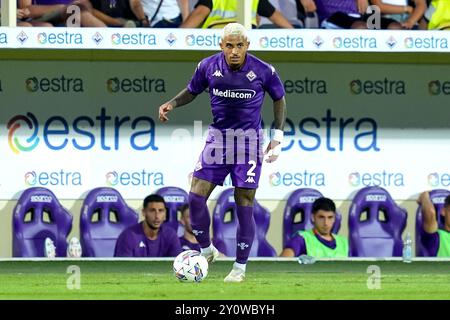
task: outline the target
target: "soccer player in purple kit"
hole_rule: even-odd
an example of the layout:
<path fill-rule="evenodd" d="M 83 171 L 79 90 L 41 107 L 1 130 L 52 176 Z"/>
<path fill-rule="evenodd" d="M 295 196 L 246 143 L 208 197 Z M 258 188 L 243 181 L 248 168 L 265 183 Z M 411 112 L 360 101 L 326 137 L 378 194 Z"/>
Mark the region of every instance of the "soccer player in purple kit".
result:
<path fill-rule="evenodd" d="M 210 126 L 206 143 L 194 172 L 189 195 L 189 205 L 193 230 L 200 245 L 202 254 L 211 263 L 219 256 L 219 252 L 211 243 L 209 231 L 211 221 L 207 206 L 207 199 L 217 185 L 221 185 L 229 173 L 235 190 L 234 195 L 237 208 L 236 212 L 238 220 L 236 260 L 231 271 L 225 278 L 224 282 L 242 282 L 245 277 L 246 265 L 255 234 L 255 223 L 253 215 L 253 203 L 260 176 L 263 159 L 262 148 L 261 111 L 265 93 L 268 93 L 273 101 L 274 121 L 270 142 L 264 153 L 267 157 L 266 162 L 270 163 L 276 160 L 280 153 L 286 114 L 285 92 L 281 80 L 273 67 L 247 52 L 249 45 L 245 27 L 237 23 L 230 23 L 224 27 L 220 44 L 222 52 L 203 59 L 198 65 L 187 87 L 172 99 L 159 107 L 159 119 L 163 122 L 167 121 L 169 112 L 194 100 L 196 96 L 208 88 L 210 96 L 213 122 Z"/>
<path fill-rule="evenodd" d="M 116 243 L 115 252 L 114 257 L 173 257 L 182 252 L 181 246 L 176 231 L 170 227 L 163 224 L 166 217 L 166 205 L 163 197 L 156 194 L 151 194 L 144 199 L 142 213 L 144 217 L 144 221 L 136 224 L 124 230 L 120 235 Z"/>

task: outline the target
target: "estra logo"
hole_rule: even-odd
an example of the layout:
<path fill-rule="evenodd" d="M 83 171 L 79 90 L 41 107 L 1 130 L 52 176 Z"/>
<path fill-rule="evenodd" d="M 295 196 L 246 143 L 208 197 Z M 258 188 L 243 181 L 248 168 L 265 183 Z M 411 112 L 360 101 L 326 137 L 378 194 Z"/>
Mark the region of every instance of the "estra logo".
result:
<path fill-rule="evenodd" d="M 25 175 L 25 185 L 29 187 L 34 186 L 35 186 L 37 181 L 36 178 L 36 172 L 34 171 L 30 171 L 32 172 L 27 172 Z"/>
<path fill-rule="evenodd" d="M 185 39 L 185 44 L 190 47 L 194 46 L 203 47 L 212 47 L 217 48 L 219 45 L 221 38 L 221 36 L 214 33 L 215 34 L 207 35 L 197 35 L 191 34 L 186 36 Z"/>
<path fill-rule="evenodd" d="M 147 33 L 141 31 L 136 33 L 115 33 L 111 35 L 111 43 L 114 45 L 137 45 L 152 46 L 156 46 L 157 43 L 155 34 Z"/>
<path fill-rule="evenodd" d="M 367 80 L 355 79 L 350 82 L 350 90 L 352 94 L 357 95 L 363 94 L 368 95 L 406 95 L 406 85 L 405 81 L 401 80 L 391 80 L 387 78 L 377 80 Z"/>
<path fill-rule="evenodd" d="M 372 37 L 368 37 L 360 36 L 358 37 L 337 37 L 333 38 L 332 42 L 334 47 L 337 49 L 375 49 L 378 47 L 376 38 Z"/>
<path fill-rule="evenodd" d="M 118 175 L 116 171 L 109 171 L 111 172 L 107 172 L 105 178 L 106 176 L 106 183 L 107 185 L 113 187 L 111 186 L 116 186 L 118 183 Z"/>
<path fill-rule="evenodd" d="M 322 187 L 326 185 L 326 177 L 324 173 L 320 172 L 311 172 L 307 170 L 302 171 L 304 172 L 275 172 L 269 175 L 269 184 L 273 187 L 284 186 L 288 187 L 292 186 L 301 187 Z"/>
<path fill-rule="evenodd" d="M 354 187 L 358 187 L 360 185 L 361 181 L 361 177 L 359 173 L 360 172 L 352 172 L 354 173 L 350 173 L 348 177 L 348 182 L 350 186 Z"/>
<path fill-rule="evenodd" d="M 448 39 L 445 37 L 436 37 L 432 35 L 433 36 L 406 37 L 404 40 L 404 44 L 405 48 L 410 49 L 443 49 L 448 50 L 449 46 Z"/>
<path fill-rule="evenodd" d="M 434 80 L 428 83 L 428 93 L 433 96 L 437 96 L 442 94 L 445 95 L 450 95 L 450 81 L 446 81 Z"/>
<path fill-rule="evenodd" d="M 379 172 L 353 172 L 348 175 L 348 182 L 351 187 L 359 187 L 363 186 L 365 187 L 370 186 L 393 187 L 391 186 L 400 187 L 405 187 L 405 179 L 403 173 L 397 172 L 390 172 L 383 170 Z"/>
<path fill-rule="evenodd" d="M 121 78 L 117 77 L 109 78 L 106 82 L 106 87 L 108 92 L 113 93 L 166 93 L 166 83 L 164 79 L 158 78 L 152 78 L 145 75 L 139 78 Z"/>
<path fill-rule="evenodd" d="M 439 187 L 449 187 L 450 185 L 450 173 L 433 172 L 427 175 L 427 182 L 429 186 L 434 188 Z"/>
<path fill-rule="evenodd" d="M 269 37 L 265 36 L 260 38 L 259 41 L 261 48 L 282 49 L 299 49 L 304 48 L 304 39 L 301 37 L 293 37 L 289 35 L 285 35 L 287 36 L 279 37 Z"/>
<path fill-rule="evenodd" d="M 143 169 L 140 171 L 119 171 L 115 170 L 107 172 L 105 175 L 107 185 L 112 187 L 117 186 L 164 186 L 164 174 L 161 172 L 153 172 Z"/>
<path fill-rule="evenodd" d="M 276 173 L 271 173 L 269 176 L 269 184 L 274 187 L 277 186 L 279 186 L 281 183 L 281 174 L 278 172 L 274 172 Z"/>
<path fill-rule="evenodd" d="M 290 133 L 289 137 L 286 135 L 284 144 L 282 147 L 282 151 L 296 150 L 298 146 L 303 151 L 313 152 L 321 149 L 332 152 L 336 151 L 341 152 L 350 148 L 359 152 L 377 152 L 381 150 L 378 137 L 378 124 L 376 119 L 367 117 L 357 118 L 336 116 L 331 109 L 327 109 L 324 117 L 303 117 L 298 123 L 294 123 L 292 119 L 286 118 L 286 126 L 285 131 Z M 348 140 L 344 137 L 352 137 Z"/>
<path fill-rule="evenodd" d="M 30 171 L 25 173 L 24 178 L 25 186 L 29 187 L 36 186 L 82 186 L 82 176 L 80 172 L 74 171 L 76 172 L 68 171 L 64 170 L 63 168 L 58 171 Z"/>
<path fill-rule="evenodd" d="M 326 80 L 316 79 L 309 79 L 307 76 L 303 79 L 289 79 L 284 81 L 284 87 L 287 94 L 316 94 L 320 95 L 328 93 Z"/>
<path fill-rule="evenodd" d="M 39 125 L 36 117 L 32 113 L 28 112 L 26 116 L 22 115 L 17 115 L 10 119 L 7 125 L 8 133 L 8 143 L 10 148 L 14 153 L 19 154 L 19 152 L 27 152 L 31 151 L 36 148 L 40 140 L 38 136 Z M 25 139 L 26 143 L 21 142 L 19 137 L 23 135 L 23 133 L 19 135 L 19 129 L 25 126 L 29 130 L 24 134 L 29 137 Z"/>
<path fill-rule="evenodd" d="M 46 92 L 59 93 L 75 93 L 84 92 L 84 87 L 82 78 L 73 78 L 62 75 L 61 76 L 52 78 L 42 77 L 44 78 L 32 77 L 25 79 L 25 86 L 26 90 L 33 93 L 37 92 L 41 92 L 48 93 Z"/>
<path fill-rule="evenodd" d="M 38 33 L 37 38 L 38 43 L 45 45 L 46 44 L 55 45 L 53 44 L 64 45 L 73 45 L 71 44 L 82 45 L 83 43 L 83 37 L 81 33 L 73 32 L 68 31 L 71 29 L 66 29 L 65 31 L 57 32 L 44 32 Z"/>
<path fill-rule="evenodd" d="M 101 108 L 100 114 L 94 117 L 90 117 L 86 115 L 82 115 L 70 120 L 64 117 L 55 115 L 41 121 L 38 120 L 35 115 L 29 112 L 24 115 L 18 115 L 14 116 L 8 121 L 7 128 L 9 130 L 8 137 L 8 143 L 11 150 L 18 155 L 21 152 L 29 152 L 35 149 L 42 140 L 43 145 L 52 150 L 57 151 L 70 147 L 79 150 L 89 150 L 95 148 L 108 151 L 111 150 L 118 150 L 125 145 L 133 150 L 141 151 L 150 149 L 154 151 L 158 150 L 155 144 L 155 123 L 153 119 L 147 116 L 141 116 L 133 119 L 129 116 L 120 117 L 108 115 L 105 108 Z M 107 128 L 113 129 L 116 134 L 110 136 L 106 134 Z M 128 140 L 128 144 L 122 141 Z"/>

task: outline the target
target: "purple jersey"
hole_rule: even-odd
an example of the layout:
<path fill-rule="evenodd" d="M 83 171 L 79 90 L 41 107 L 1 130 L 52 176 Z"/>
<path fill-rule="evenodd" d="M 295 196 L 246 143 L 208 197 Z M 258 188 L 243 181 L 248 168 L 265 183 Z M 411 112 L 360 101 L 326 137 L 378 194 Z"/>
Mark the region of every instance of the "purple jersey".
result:
<path fill-rule="evenodd" d="M 315 1 L 317 8 L 317 12 L 321 20 L 327 19 L 332 15 L 337 12 L 342 12 L 348 14 L 358 14 L 357 4 L 356 0 L 317 0 Z"/>
<path fill-rule="evenodd" d="M 144 233 L 142 222 L 128 228 L 121 233 L 117 241 L 115 251 L 115 257 L 170 257 L 178 255 L 182 251 L 179 240 L 175 231 L 170 227 L 162 225 L 159 230 L 158 236 L 156 240 L 149 240 Z"/>
<path fill-rule="evenodd" d="M 304 238 L 300 234 L 296 234 L 295 236 L 290 239 L 285 248 L 289 248 L 293 250 L 295 255 L 296 256 L 305 255 L 303 254 L 308 254 L 306 244 Z M 336 247 L 336 240 L 334 239 L 330 241 L 326 240 L 321 237 L 316 233 L 315 234 L 316 238 L 324 245 L 331 249 L 335 249 Z"/>
<path fill-rule="evenodd" d="M 206 180 L 217 185 L 222 185 L 225 178 L 229 173 L 234 187 L 251 188 L 257 188 L 261 172 L 263 136 L 261 134 L 261 111 L 266 91 L 275 102 L 284 97 L 285 93 L 283 85 L 274 68 L 252 55 L 247 53 L 243 66 L 238 70 L 232 70 L 228 65 L 222 52 L 204 59 L 200 62 L 187 88 L 190 93 L 196 95 L 201 93 L 208 87 L 210 96 L 213 119 L 205 146 L 194 171 L 194 177 Z"/>
<path fill-rule="evenodd" d="M 200 252 L 201 248 L 199 243 L 193 243 L 189 241 L 183 236 L 181 237 L 179 237 L 179 239 L 181 246 L 182 250 L 195 250 Z"/>
<path fill-rule="evenodd" d="M 244 130 L 253 129 L 257 131 L 261 128 L 261 110 L 264 100 L 265 92 L 267 92 L 274 101 L 281 99 L 285 94 L 283 85 L 274 68 L 270 65 L 252 55 L 247 53 L 245 61 L 242 67 L 238 71 L 233 71 L 228 65 L 222 52 L 204 59 L 199 63 L 193 76 L 187 87 L 188 91 L 196 96 L 208 88 L 210 96 L 213 119 L 212 127 L 222 131 L 228 129 L 242 129 Z"/>
<path fill-rule="evenodd" d="M 440 240 L 438 232 L 432 233 L 428 233 L 423 230 L 422 229 L 421 240 L 423 245 L 427 250 L 430 256 L 437 256 L 437 255 L 439 248 Z"/>

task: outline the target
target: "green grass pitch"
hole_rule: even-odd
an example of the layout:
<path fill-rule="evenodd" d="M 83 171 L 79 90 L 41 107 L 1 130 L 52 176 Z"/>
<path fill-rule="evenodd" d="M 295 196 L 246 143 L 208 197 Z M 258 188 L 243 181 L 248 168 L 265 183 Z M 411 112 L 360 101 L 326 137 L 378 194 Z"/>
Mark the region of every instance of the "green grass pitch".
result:
<path fill-rule="evenodd" d="M 216 300 L 317 299 L 450 299 L 450 262 L 431 262 L 419 261 L 408 264 L 396 261 L 391 262 L 383 261 L 364 262 L 360 261 L 320 261 L 313 265 L 300 265 L 294 261 L 250 261 L 247 268 L 247 277 L 244 283 L 224 283 L 223 279 L 230 270 L 232 261 L 219 261 L 211 265 L 208 276 L 202 283 L 179 283 L 172 274 L 172 263 L 168 261 L 81 261 L 74 261 L 0 262 L 0 299 L 134 299 L 183 300 L 212 299 Z M 81 286 L 79 290 L 68 290 L 67 281 L 71 275 L 66 270 L 71 265 L 79 266 L 81 273 Z M 372 274 L 367 272 L 369 265 L 377 265 L 381 270 L 380 289 L 368 289 L 368 281 Z"/>

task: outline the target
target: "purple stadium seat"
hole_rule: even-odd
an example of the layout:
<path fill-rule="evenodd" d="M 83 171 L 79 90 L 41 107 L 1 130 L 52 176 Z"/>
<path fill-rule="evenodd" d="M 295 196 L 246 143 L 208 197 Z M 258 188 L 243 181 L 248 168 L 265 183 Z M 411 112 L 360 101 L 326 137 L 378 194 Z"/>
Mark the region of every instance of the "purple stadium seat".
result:
<path fill-rule="evenodd" d="M 67 237 L 71 230 L 72 226 L 72 216 L 60 203 L 52 191 L 45 188 L 37 187 L 33 187 L 24 191 L 18 200 L 13 213 L 13 257 L 44 257 L 44 244 L 46 237 L 51 238 L 56 247 L 56 257 L 66 257 L 67 253 Z"/>
<path fill-rule="evenodd" d="M 446 197 L 450 195 L 450 191 L 442 189 L 438 189 L 430 191 L 430 198 L 434 205 L 436 212 L 436 216 L 438 223 L 438 228 L 444 228 L 445 220 L 445 216 L 441 215 L 441 211 L 444 206 L 444 202 Z M 423 229 L 423 222 L 422 207 L 423 206 L 419 205 L 416 212 L 416 230 L 415 234 L 416 242 L 416 255 L 419 256 L 426 257 L 431 256 L 426 247 L 422 243 L 422 236 L 425 231 Z"/>
<path fill-rule="evenodd" d="M 123 230 L 137 223 L 138 221 L 138 214 L 131 208 L 126 203 L 118 191 L 112 188 L 104 187 L 94 189 L 89 192 L 84 200 L 81 210 L 80 221 L 80 233 L 83 256 L 88 257 L 113 257 L 117 239 Z"/>
<path fill-rule="evenodd" d="M 236 235 L 238 222 L 236 212 L 236 206 L 234 198 L 234 189 L 232 188 L 222 192 L 218 199 L 213 215 L 213 243 L 216 248 L 227 256 L 236 256 Z M 270 221 L 270 212 L 264 208 L 255 200 L 254 207 L 254 214 L 256 226 L 255 237 L 250 254 L 251 257 L 261 256 L 259 257 L 271 257 L 276 256 L 276 252 L 273 247 L 269 244 L 265 237 L 269 227 Z"/>
<path fill-rule="evenodd" d="M 184 231 L 183 225 L 179 221 L 178 213 L 181 206 L 188 203 L 188 196 L 187 192 L 180 188 L 176 187 L 164 187 L 157 190 L 156 193 L 164 198 L 166 205 L 167 211 L 167 215 L 165 224 L 170 226 L 177 232 L 178 236 L 182 236 Z"/>
<path fill-rule="evenodd" d="M 387 191 L 380 187 L 365 187 L 358 191 L 353 200 L 350 208 L 349 217 L 349 234 L 350 256 L 365 257 L 384 257 L 401 256 L 403 247 L 402 234 L 406 226 L 407 214 L 406 210 L 398 206 Z"/>
<path fill-rule="evenodd" d="M 308 230 L 313 228 L 312 217 L 312 203 L 318 198 L 323 196 L 318 190 L 307 188 L 295 190 L 288 198 L 284 212 L 283 229 L 283 248 L 285 246 L 291 237 L 299 231 Z M 332 232 L 336 235 L 340 229 L 342 216 L 337 211 L 336 216 L 336 220 Z"/>

